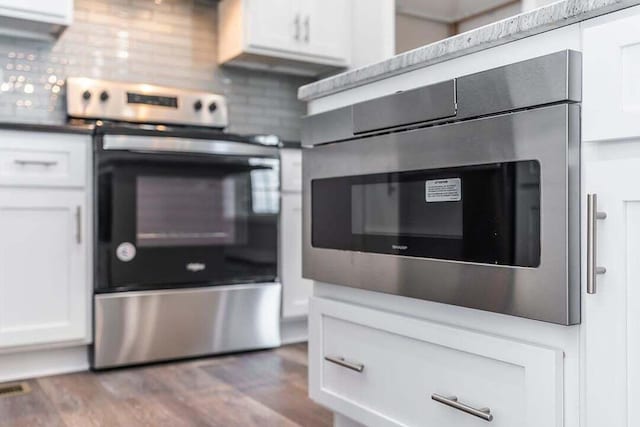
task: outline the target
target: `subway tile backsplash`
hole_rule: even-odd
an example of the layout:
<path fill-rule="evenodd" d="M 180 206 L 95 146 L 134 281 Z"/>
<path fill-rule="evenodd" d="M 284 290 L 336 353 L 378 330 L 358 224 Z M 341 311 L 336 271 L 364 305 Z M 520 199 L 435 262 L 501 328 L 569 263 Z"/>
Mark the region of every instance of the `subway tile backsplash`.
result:
<path fill-rule="evenodd" d="M 0 36 L 0 121 L 51 123 L 64 123 L 66 119 L 64 80 L 70 75 L 124 81 L 141 82 L 218 92 L 228 97 L 230 113 L 229 131 L 241 133 L 273 133 L 289 140 L 300 139 L 300 117 L 305 111 L 304 104 L 297 100 L 297 88 L 309 82 L 308 78 L 298 77 L 227 67 L 217 66 L 217 2 L 213 0 L 75 0 L 75 21 L 54 43 Z"/>

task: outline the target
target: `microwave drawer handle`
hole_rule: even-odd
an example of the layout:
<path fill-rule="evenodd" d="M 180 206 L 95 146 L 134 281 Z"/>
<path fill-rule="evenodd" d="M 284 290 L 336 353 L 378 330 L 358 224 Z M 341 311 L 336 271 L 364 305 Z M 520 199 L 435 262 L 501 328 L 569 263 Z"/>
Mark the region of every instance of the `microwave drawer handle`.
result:
<path fill-rule="evenodd" d="M 359 363 L 347 361 L 343 357 L 335 356 L 325 356 L 324 359 L 329 362 L 360 373 L 364 371 L 364 365 Z"/>
<path fill-rule="evenodd" d="M 35 165 L 48 167 L 57 165 L 58 161 L 35 160 L 18 159 L 15 159 L 14 162 L 15 163 L 22 166 L 31 165 Z"/>
<path fill-rule="evenodd" d="M 435 393 L 431 395 L 431 399 L 435 401 L 471 415 L 482 419 L 489 422 L 493 421 L 493 416 L 489 408 L 483 408 L 477 409 L 468 405 L 459 402 L 457 396 L 443 396 Z"/>
<path fill-rule="evenodd" d="M 587 197 L 587 294 L 595 294 L 597 290 L 596 283 L 597 279 L 597 275 L 606 273 L 606 268 L 597 265 L 597 220 L 605 219 L 607 216 L 605 212 L 599 212 L 597 209 L 597 194 L 588 194 Z"/>

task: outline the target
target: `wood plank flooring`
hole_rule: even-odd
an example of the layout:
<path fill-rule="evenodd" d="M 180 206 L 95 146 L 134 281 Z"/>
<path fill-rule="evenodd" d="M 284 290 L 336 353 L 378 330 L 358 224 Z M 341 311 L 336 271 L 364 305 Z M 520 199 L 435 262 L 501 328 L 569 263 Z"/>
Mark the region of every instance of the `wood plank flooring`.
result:
<path fill-rule="evenodd" d="M 27 381 L 32 392 L 22 395 L 0 397 L 0 427 L 109 427 L 168 426 L 172 427 L 211 426 L 281 426 L 328 427 L 332 425 L 332 413 L 308 400 L 307 379 L 306 345 L 299 344 L 272 350 L 115 370 L 97 373 L 89 372 L 39 378 Z"/>

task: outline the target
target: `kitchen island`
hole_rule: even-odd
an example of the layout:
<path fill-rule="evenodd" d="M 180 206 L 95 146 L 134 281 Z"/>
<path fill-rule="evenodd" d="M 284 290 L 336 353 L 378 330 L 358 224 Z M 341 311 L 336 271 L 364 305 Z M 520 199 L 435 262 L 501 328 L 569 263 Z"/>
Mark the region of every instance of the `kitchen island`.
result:
<path fill-rule="evenodd" d="M 401 92 L 436 86 L 447 81 L 563 51 L 572 51 L 580 54 L 581 83 L 578 89 L 581 103 L 577 171 L 580 180 L 568 201 L 569 209 L 576 209 L 577 244 L 569 250 L 576 258 L 579 320 L 562 325 L 492 312 L 465 307 L 373 291 L 315 280 L 309 320 L 310 396 L 336 413 L 336 425 L 408 425 L 473 426 L 489 421 L 498 426 L 638 426 L 639 416 L 632 410 L 640 392 L 640 370 L 636 362 L 640 353 L 640 295 L 633 285 L 639 275 L 640 193 L 633 184 L 640 176 L 640 85 L 635 77 L 640 71 L 640 7 L 637 2 L 613 1 L 565 1 L 411 51 L 378 64 L 352 71 L 300 88 L 299 97 L 309 102 L 310 116 L 338 110 L 326 127 L 333 130 L 352 120 L 350 106 Z M 318 142 L 308 119 L 303 143 L 311 153 Z M 446 126 L 447 114 L 436 117 L 423 126 Z M 344 136 L 335 131 L 331 142 L 353 140 L 361 136 Z M 304 156 L 305 170 L 309 170 L 308 159 L 315 156 Z M 304 273 L 310 275 L 307 262 L 305 251 Z M 393 271 L 384 279 L 395 280 Z M 543 255 L 548 244 L 541 241 Z M 577 102 L 569 95 L 565 102 Z"/>

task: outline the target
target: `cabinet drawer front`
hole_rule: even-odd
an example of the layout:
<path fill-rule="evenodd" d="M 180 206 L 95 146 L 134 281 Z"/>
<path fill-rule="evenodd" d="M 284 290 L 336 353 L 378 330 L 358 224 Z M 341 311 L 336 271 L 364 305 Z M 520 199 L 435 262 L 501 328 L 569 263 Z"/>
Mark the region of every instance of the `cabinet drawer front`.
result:
<path fill-rule="evenodd" d="M 562 426 L 562 352 L 438 324 L 328 300 L 313 298 L 310 321 L 310 393 L 315 400 L 366 425 L 417 426 L 483 426 L 490 420 L 492 426 Z"/>
<path fill-rule="evenodd" d="M 0 186 L 28 186 L 81 187 L 85 186 L 86 180 L 88 140 L 77 136 L 10 132 L 0 133 Z"/>

